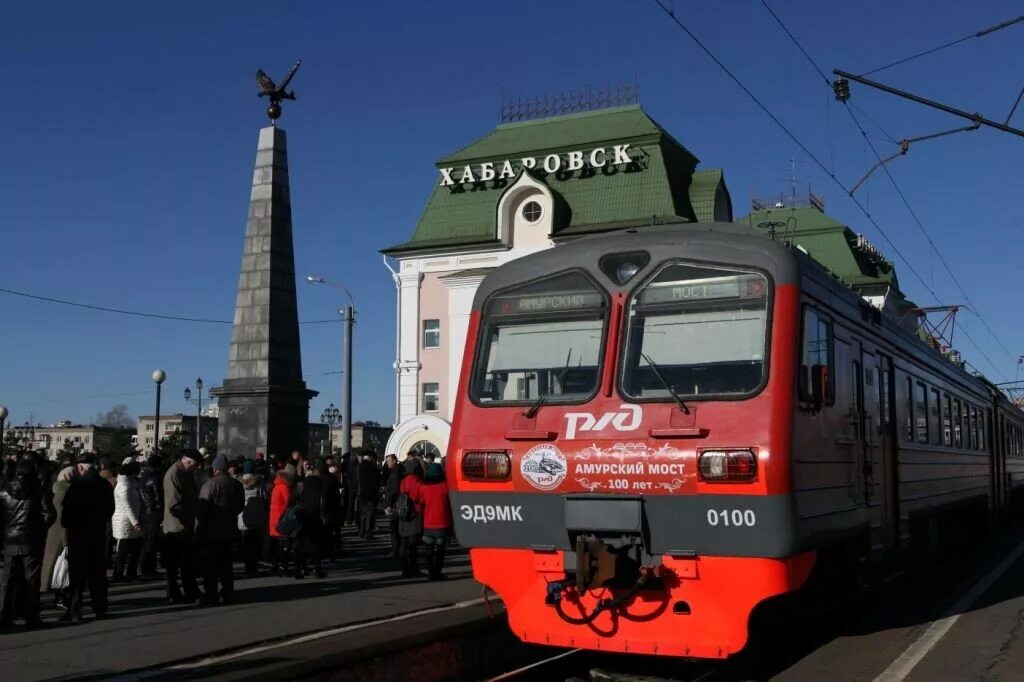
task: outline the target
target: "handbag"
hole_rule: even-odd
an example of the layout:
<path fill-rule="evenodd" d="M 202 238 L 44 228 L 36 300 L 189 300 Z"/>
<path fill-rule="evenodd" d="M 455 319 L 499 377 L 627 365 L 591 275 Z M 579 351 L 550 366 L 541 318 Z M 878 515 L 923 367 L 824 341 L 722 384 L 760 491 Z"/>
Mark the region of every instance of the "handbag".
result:
<path fill-rule="evenodd" d="M 57 558 L 55 563 L 51 581 L 51 589 L 55 591 L 61 591 L 66 589 L 70 586 L 68 563 L 68 550 L 66 546 Z"/>
<path fill-rule="evenodd" d="M 297 536 L 301 530 L 302 524 L 301 510 L 298 506 L 293 505 L 288 507 L 279 520 L 275 528 L 276 532 L 283 536 L 293 538 Z"/>

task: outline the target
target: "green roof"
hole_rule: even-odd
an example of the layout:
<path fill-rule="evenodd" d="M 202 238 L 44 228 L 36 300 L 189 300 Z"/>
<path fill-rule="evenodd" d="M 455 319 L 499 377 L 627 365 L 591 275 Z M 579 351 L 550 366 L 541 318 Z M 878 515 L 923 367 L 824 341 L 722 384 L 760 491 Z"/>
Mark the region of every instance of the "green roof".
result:
<path fill-rule="evenodd" d="M 796 244 L 803 248 L 810 256 L 845 284 L 854 285 L 887 284 L 900 291 L 893 264 L 864 242 L 853 230 L 829 216 L 814 206 L 796 206 L 754 211 L 749 215 L 739 219 L 778 240 Z"/>
<path fill-rule="evenodd" d="M 461 178 L 464 166 L 477 164 L 494 161 L 496 170 L 507 159 L 516 163 L 523 157 L 536 157 L 537 165 L 527 173 L 550 189 L 558 208 L 552 227 L 552 237 L 565 236 L 657 222 L 731 219 L 731 207 L 721 170 L 693 172 L 699 160 L 647 115 L 639 105 L 628 106 L 500 125 L 494 131 L 437 162 L 437 169 L 455 168 L 454 177 Z M 438 247 L 479 244 L 497 240 L 498 205 L 505 189 L 519 178 L 442 186 L 438 175 L 429 199 L 410 241 L 384 250 L 386 254 Z M 600 170 L 586 166 L 580 171 L 545 173 L 541 167 L 544 155 L 605 147 L 610 162 L 615 144 L 628 144 L 633 163 L 619 167 L 608 164 Z"/>

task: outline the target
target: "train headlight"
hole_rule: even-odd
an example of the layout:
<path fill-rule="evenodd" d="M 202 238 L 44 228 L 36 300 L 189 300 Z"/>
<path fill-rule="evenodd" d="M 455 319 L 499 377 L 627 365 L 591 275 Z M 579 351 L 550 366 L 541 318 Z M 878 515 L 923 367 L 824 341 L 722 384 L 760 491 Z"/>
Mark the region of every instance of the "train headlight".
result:
<path fill-rule="evenodd" d="M 757 458 L 755 452 L 750 449 L 732 449 L 728 450 L 703 450 L 698 453 L 698 465 L 699 477 L 701 481 L 715 483 L 739 483 L 752 482 L 757 479 Z"/>
<path fill-rule="evenodd" d="M 634 278 L 650 261 L 650 255 L 646 252 L 627 252 L 629 253 L 609 254 L 602 257 L 599 262 L 602 271 L 611 279 L 619 285 L 624 285 Z"/>
<path fill-rule="evenodd" d="M 509 480 L 511 473 L 511 465 L 508 451 L 468 451 L 463 454 L 461 462 L 462 477 L 468 480 L 495 481 Z"/>

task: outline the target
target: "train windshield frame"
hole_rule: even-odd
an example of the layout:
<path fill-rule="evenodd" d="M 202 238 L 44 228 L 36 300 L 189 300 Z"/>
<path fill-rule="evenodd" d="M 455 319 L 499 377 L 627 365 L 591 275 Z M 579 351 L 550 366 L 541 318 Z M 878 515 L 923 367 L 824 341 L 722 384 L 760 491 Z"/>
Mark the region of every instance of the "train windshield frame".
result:
<path fill-rule="evenodd" d="M 663 402 L 675 400 L 672 391 L 688 401 L 746 399 L 760 392 L 767 383 L 774 285 L 768 273 L 754 268 L 676 260 L 662 264 L 649 279 L 632 292 L 625 311 L 618 388 L 623 399 L 638 402 Z"/>
<path fill-rule="evenodd" d="M 468 395 L 474 404 L 483 407 L 533 404 L 543 397 L 546 404 L 581 404 L 589 401 L 597 394 L 601 381 L 610 305 L 608 293 L 583 270 L 570 270 L 497 291 L 488 298 L 483 308 Z"/>

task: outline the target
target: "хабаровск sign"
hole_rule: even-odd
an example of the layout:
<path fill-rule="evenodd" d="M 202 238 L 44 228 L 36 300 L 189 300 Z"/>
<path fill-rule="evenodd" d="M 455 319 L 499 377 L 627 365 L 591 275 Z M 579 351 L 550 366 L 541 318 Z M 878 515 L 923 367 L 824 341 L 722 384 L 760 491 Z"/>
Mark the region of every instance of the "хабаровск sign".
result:
<path fill-rule="evenodd" d="M 631 164 L 634 160 L 629 154 L 630 144 L 618 144 L 609 149 L 604 147 L 596 148 L 586 151 L 573 151 L 563 154 L 549 154 L 540 159 L 539 165 L 545 172 L 574 171 L 588 167 L 596 169 L 610 165 L 614 166 Z M 474 167 L 470 165 L 440 169 L 441 179 L 440 186 L 452 186 L 460 184 L 483 182 L 514 177 L 520 167 L 531 168 L 538 167 L 538 157 L 524 157 L 517 160 L 506 160 L 502 162 L 484 162 Z"/>

